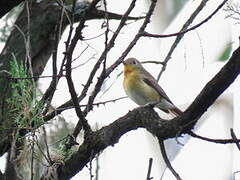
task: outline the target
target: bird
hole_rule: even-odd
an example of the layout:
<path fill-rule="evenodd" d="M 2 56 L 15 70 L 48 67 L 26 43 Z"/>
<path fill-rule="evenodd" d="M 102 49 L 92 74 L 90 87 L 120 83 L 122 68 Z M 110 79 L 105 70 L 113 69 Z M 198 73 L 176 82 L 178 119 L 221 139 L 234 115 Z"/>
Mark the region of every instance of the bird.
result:
<path fill-rule="evenodd" d="M 180 109 L 175 106 L 164 91 L 160 86 L 157 81 L 142 65 L 136 58 L 131 57 L 123 61 L 124 69 L 124 75 L 123 86 L 126 93 L 129 98 L 139 105 L 145 105 L 153 103 L 156 103 L 156 107 L 165 112 L 165 113 L 169 113 L 174 115 L 175 116 L 179 116 L 183 113 Z"/>

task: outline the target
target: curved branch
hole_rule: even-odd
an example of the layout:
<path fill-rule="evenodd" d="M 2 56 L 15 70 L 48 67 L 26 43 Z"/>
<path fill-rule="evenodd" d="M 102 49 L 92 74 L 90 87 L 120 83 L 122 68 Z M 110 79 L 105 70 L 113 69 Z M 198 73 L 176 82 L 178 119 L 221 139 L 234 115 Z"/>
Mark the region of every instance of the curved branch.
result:
<path fill-rule="evenodd" d="M 198 135 L 191 131 L 190 130 L 188 134 L 195 138 L 196 138 L 206 141 L 215 143 L 224 144 L 234 143 L 238 144 L 240 141 L 240 140 L 235 137 L 234 139 L 234 137 L 231 139 L 213 139 L 206 137 L 205 137 Z"/>
<path fill-rule="evenodd" d="M 182 35 L 190 31 L 192 31 L 203 25 L 205 23 L 209 21 L 222 7 L 226 4 L 228 0 L 224 0 L 210 15 L 203 20 L 197 24 L 189 28 L 184 30 L 184 28 L 183 28 L 178 32 L 167 34 L 155 34 L 149 33 L 145 31 L 142 34 L 142 36 L 146 37 L 161 38 L 165 38 L 175 36 Z M 189 22 L 186 23 L 190 24 Z M 201 12 L 198 10 L 197 10 L 197 11 Z"/>
<path fill-rule="evenodd" d="M 172 166 L 168 158 L 165 148 L 164 142 L 160 139 L 158 137 L 158 143 L 159 141 L 160 149 L 162 154 L 163 160 L 164 158 L 165 163 L 167 166 L 169 170 L 170 170 L 177 180 L 182 180 L 182 179 Z"/>
<path fill-rule="evenodd" d="M 187 30 L 186 32 L 187 32 L 202 25 L 202 24 L 206 22 L 210 19 L 217 13 L 219 9 L 221 9 L 223 5 L 228 1 L 226 0 L 224 0 L 217 8 L 214 12 L 203 21 L 200 23 L 196 25 L 191 28 L 187 29 L 191 24 L 198 14 L 199 14 L 206 4 L 208 0 L 202 0 L 202 2 L 200 4 L 192 14 L 189 19 L 185 22 L 180 32 L 184 32 L 186 30 Z M 184 34 L 180 34 L 182 33 L 178 34 L 166 57 L 163 62 L 163 64 L 164 64 L 159 73 L 157 77 L 157 80 L 158 82 L 162 74 L 165 70 L 168 62 L 171 58 L 171 56 L 174 50 L 178 45 L 182 38 L 183 38 Z"/>
<path fill-rule="evenodd" d="M 203 115 L 203 113 L 207 111 L 208 107 L 210 107 L 221 94 L 230 86 L 237 77 L 239 75 L 240 69 L 240 47 L 238 47 L 233 53 L 229 60 L 219 72 L 208 82 L 200 93 L 193 102 L 188 108 L 185 112 L 181 118 L 181 123 L 183 126 L 187 126 L 191 129 L 196 122 L 196 118 L 197 119 Z"/>
<path fill-rule="evenodd" d="M 89 162 L 91 158 L 105 149 L 109 146 L 111 146 L 117 143 L 121 136 L 130 131 L 139 128 L 144 128 L 162 140 L 175 137 L 187 132 L 192 129 L 197 121 L 204 113 L 214 102 L 231 84 L 235 80 L 238 75 L 240 71 L 240 48 L 238 48 L 233 54 L 229 61 L 216 75 L 212 80 L 208 82 L 201 92 L 194 101 L 184 113 L 181 117 L 177 117 L 172 120 L 165 120 L 161 119 L 158 115 L 150 106 L 140 107 L 133 110 L 129 112 L 124 116 L 118 119 L 109 125 L 100 129 L 100 130 L 94 132 L 88 137 L 74 154 L 62 165 L 58 169 L 58 174 L 61 180 L 68 179 L 75 175 L 77 173 Z"/>

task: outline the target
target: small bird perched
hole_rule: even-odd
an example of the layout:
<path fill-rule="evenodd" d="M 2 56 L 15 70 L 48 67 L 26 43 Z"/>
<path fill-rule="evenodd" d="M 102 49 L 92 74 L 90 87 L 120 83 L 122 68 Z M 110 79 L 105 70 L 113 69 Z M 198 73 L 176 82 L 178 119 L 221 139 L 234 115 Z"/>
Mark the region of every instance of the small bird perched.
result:
<path fill-rule="evenodd" d="M 123 86 L 125 91 L 129 98 L 133 100 L 136 104 L 141 105 L 145 105 L 149 103 L 157 103 L 156 107 L 167 113 L 172 113 L 177 116 L 181 115 L 182 111 L 175 106 L 171 101 L 164 91 L 158 84 L 155 78 L 148 72 L 147 72 L 138 60 L 134 58 L 129 58 L 123 62 L 124 66 L 124 77 Z"/>

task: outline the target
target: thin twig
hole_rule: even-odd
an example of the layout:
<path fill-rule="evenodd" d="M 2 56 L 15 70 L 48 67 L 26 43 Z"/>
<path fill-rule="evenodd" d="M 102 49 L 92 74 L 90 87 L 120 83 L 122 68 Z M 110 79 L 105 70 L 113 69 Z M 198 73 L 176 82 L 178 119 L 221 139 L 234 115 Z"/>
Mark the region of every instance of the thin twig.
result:
<path fill-rule="evenodd" d="M 93 80 L 94 77 L 101 64 L 105 58 L 106 54 L 111 50 L 114 45 L 116 39 L 122 29 L 125 25 L 126 20 L 127 22 L 128 16 L 135 6 L 135 4 L 136 0 L 132 0 L 132 1 L 129 7 L 122 17 L 122 18 L 117 28 L 112 37 L 109 41 L 106 48 L 104 50 L 99 59 L 96 63 L 91 72 L 88 80 L 79 98 L 81 98 L 87 96 L 83 93 L 86 93 L 86 89 L 88 89 Z M 87 114 L 91 109 L 92 111 L 92 105 L 94 100 L 96 96 L 99 92 L 104 81 L 107 76 L 107 72 L 103 72 L 105 73 L 102 73 L 97 83 L 91 96 L 90 96 L 87 104 L 89 105 L 84 111 L 84 115 L 88 115 Z"/>
<path fill-rule="evenodd" d="M 95 157 L 96 163 L 95 175 L 95 179 L 93 180 L 98 180 L 99 178 L 99 172 L 100 168 L 99 161 L 99 157 L 100 153 L 98 153 L 98 155 L 97 153 Z"/>
<path fill-rule="evenodd" d="M 82 39 L 82 31 L 85 26 L 86 17 L 85 19 L 83 18 L 79 23 L 76 29 L 76 32 L 72 39 L 70 44 L 65 54 L 67 58 L 66 65 L 66 76 L 68 87 L 71 97 L 75 110 L 76 113 L 79 119 L 77 125 L 76 125 L 72 135 L 76 138 L 82 128 L 84 129 L 86 134 L 85 135 L 91 132 L 91 128 L 86 119 L 79 105 L 79 101 L 78 98 L 74 85 L 72 78 L 72 55 L 78 41 L 78 40 Z M 92 2 L 86 10 L 86 14 L 95 8 L 96 4 L 101 0 L 93 0 Z M 72 11 L 73 13 L 73 8 Z"/>
<path fill-rule="evenodd" d="M 112 71 L 119 65 L 130 51 L 136 43 L 137 41 L 140 37 L 140 33 L 143 32 L 150 20 L 150 18 L 152 14 L 156 4 L 156 0 L 154 0 L 151 5 L 144 21 L 142 25 L 139 30 L 139 33 L 135 36 L 133 40 L 122 54 L 120 58 L 111 66 L 108 68 L 106 74 L 102 77 L 99 78 L 94 91 L 92 94 L 91 99 L 88 100 L 92 102 L 100 90 L 100 88 L 103 82 L 104 82 L 105 76 L 109 76 Z M 102 61 L 104 56 L 103 57 L 104 51 L 101 57 L 98 60 L 90 74 L 90 75 L 80 95 L 79 97 L 78 95 L 78 100 L 79 102 L 85 97 L 89 87 L 101 63 L 100 60 Z M 136 0 L 134 0 L 129 7 L 129 8 L 126 12 L 122 17 L 122 19 L 119 24 L 119 26 L 113 35 L 111 39 L 108 44 L 108 51 L 113 47 L 114 43 L 115 40 L 120 31 L 123 27 L 128 16 L 128 15 L 131 11 L 131 10 L 134 6 Z M 44 116 L 44 121 L 47 121 L 51 119 L 57 115 L 63 112 L 64 110 L 69 109 L 73 107 L 72 100 L 70 100 L 58 107 L 55 111 L 48 114 L 48 115 Z M 89 110 L 87 107 L 84 111 L 84 115 L 85 113 L 86 115 Z"/>
<path fill-rule="evenodd" d="M 56 77 L 58 75 L 57 68 L 57 60 L 58 48 L 58 44 L 60 40 L 62 28 L 63 18 L 63 10 L 62 8 L 59 14 L 58 21 L 58 22 L 55 28 L 56 30 L 54 44 L 54 48 L 52 56 L 52 80 L 49 86 L 42 97 L 42 101 L 43 99 L 46 103 L 46 106 L 42 113 L 44 115 L 48 112 L 50 105 L 51 107 L 51 102 L 53 97 L 58 83 L 60 78 Z"/>
<path fill-rule="evenodd" d="M 65 75 L 59 75 L 53 76 L 51 75 L 47 76 L 49 75 L 43 76 L 38 76 L 24 77 L 17 77 L 5 76 L 7 75 L 3 76 L 5 75 L 1 76 L 0 74 L 0 78 L 4 78 L 10 80 L 16 81 L 17 80 L 22 80 L 35 79 L 44 78 L 48 78 L 59 77 L 57 78 L 61 77 L 65 77 Z"/>
<path fill-rule="evenodd" d="M 233 140 L 237 141 L 237 139 L 236 135 L 231 127 L 230 131 L 231 133 L 231 138 L 232 136 Z M 239 151 L 240 151 L 240 146 L 239 142 L 237 142 L 235 143 Z"/>
<path fill-rule="evenodd" d="M 139 29 L 138 32 L 128 46 L 123 52 L 119 58 L 107 69 L 107 75 L 109 75 L 118 65 L 122 63 L 124 59 L 128 54 L 137 42 L 141 37 L 141 35 L 145 30 L 147 26 L 150 22 L 150 19 L 156 6 L 157 0 L 152 0 L 151 4 L 148 11 L 146 15 L 143 23 Z"/>
<path fill-rule="evenodd" d="M 195 138 L 197 138 L 205 141 L 221 144 L 235 143 L 239 143 L 240 141 L 240 139 L 213 139 L 205 137 L 198 135 L 191 131 L 188 131 L 188 134 Z"/>
<path fill-rule="evenodd" d="M 92 150 L 89 162 L 89 169 L 88 167 L 89 171 L 90 180 L 93 180 L 94 174 L 93 176 L 92 169 L 92 161 L 94 158 L 94 154 Z"/>
<path fill-rule="evenodd" d="M 72 23 L 74 19 L 72 19 L 70 18 L 68 12 L 67 14 L 64 6 L 62 0 L 60 0 L 60 2 L 56 1 L 60 4 L 61 9 L 60 14 L 58 18 L 57 28 L 55 38 L 55 43 L 54 45 L 55 51 L 53 54 L 53 66 L 56 66 L 54 62 L 57 57 L 58 43 L 60 40 L 61 34 L 63 30 L 62 23 L 63 25 L 63 18 L 64 12 L 66 16 L 70 25 L 70 28 L 66 43 L 65 41 L 65 45 L 66 51 L 68 49 L 72 35 L 73 29 L 73 23 Z M 58 75 L 58 77 L 53 77 L 53 78 L 49 86 L 42 97 L 40 101 L 43 102 L 47 101 L 48 105 L 51 103 L 52 99 L 56 89 L 58 83 L 61 77 L 66 76 L 64 75 L 63 74 L 63 70 L 66 60 L 66 53 L 65 56 L 63 58 Z M 44 109 L 43 114 L 44 116 L 48 111 L 48 106 Z M 56 74 L 57 69 L 56 68 L 53 68 L 53 74 Z"/>
<path fill-rule="evenodd" d="M 185 30 L 183 30 L 183 29 L 178 32 L 173 33 L 169 34 L 157 34 L 149 33 L 145 31 L 142 34 L 142 36 L 146 37 L 161 38 L 165 38 L 181 35 L 185 34 L 191 31 L 196 29 L 201 26 L 205 23 L 209 21 L 225 4 L 228 0 L 224 0 L 210 15 L 199 23 Z"/>
<path fill-rule="evenodd" d="M 164 65 L 164 63 L 163 62 L 155 61 L 151 60 L 153 61 L 150 60 L 148 61 L 141 61 L 141 64 L 145 64 L 149 63 L 154 64 L 159 64 Z"/>
<path fill-rule="evenodd" d="M 150 180 L 154 178 L 152 177 L 151 176 L 151 172 L 152 168 L 153 158 L 149 158 L 149 162 L 148 167 L 147 177 L 146 180 Z"/>
<path fill-rule="evenodd" d="M 50 162 L 50 165 L 54 164 L 53 163 L 52 159 L 51 158 L 48 145 L 47 140 L 47 135 L 45 127 L 44 126 L 42 127 L 43 131 L 43 135 L 44 143 L 46 147 L 47 156 Z"/>
<path fill-rule="evenodd" d="M 107 13 L 106 12 L 105 19 L 106 19 L 104 23 L 105 23 L 106 27 L 105 34 L 105 43 L 104 41 L 105 49 L 109 48 L 108 47 L 108 42 L 109 36 L 108 38 L 109 34 L 109 18 Z M 107 53 L 109 51 L 103 51 L 106 52 L 103 62 L 103 72 L 101 73 L 105 73 L 106 69 Z M 104 7 L 104 11 L 107 12 L 107 4 L 106 0 L 103 0 Z"/>
<path fill-rule="evenodd" d="M 28 69 L 30 76 L 33 76 L 32 63 L 31 56 L 30 52 L 31 52 L 30 35 L 30 16 L 29 1 L 27 0 L 25 2 L 26 6 L 27 16 L 27 24 L 26 39 L 26 45 L 25 43 L 26 47 L 26 53 L 25 64 L 29 66 L 25 66 L 28 67 Z"/>
<path fill-rule="evenodd" d="M 85 84 L 83 89 L 78 97 L 78 102 L 80 103 L 86 96 L 89 88 L 97 71 L 98 70 L 101 63 L 98 60 L 90 74 L 86 84 Z M 49 120 L 48 118 L 52 118 L 56 115 L 61 113 L 63 111 L 61 110 L 72 108 L 73 104 L 72 100 L 70 100 L 60 106 L 55 112 L 55 114 L 53 113 L 46 116 L 49 117 L 45 119 L 48 120 Z M 128 20 L 138 20 L 144 18 L 142 17 L 137 18 L 131 17 L 129 17 L 128 14 L 125 13 L 124 15 L 118 15 L 118 19 L 122 18 L 121 19 L 119 26 L 121 26 L 121 28 L 125 25 L 125 21 Z M 66 58 L 67 53 L 64 53 L 65 54 L 61 67 L 59 71 L 59 77 L 62 77 L 62 71 L 65 64 Z M 66 49 L 70 48 L 68 46 L 68 45 L 71 39 L 71 33 L 69 33 L 69 35 L 65 44 L 66 44 Z M 117 29 L 114 33 L 112 38 L 116 39 L 116 38 L 119 33 L 118 30 L 120 29 Z M 110 20 L 111 19 L 115 19 L 112 17 L 112 13 L 106 12 L 104 12 L 108 14 Z M 114 45 L 114 41 L 116 40 L 112 40 L 112 43 L 110 40 L 109 43 L 108 43 L 110 47 Z M 73 29 L 71 25 L 70 27 L 70 31 L 74 30 Z M 70 25 L 72 24 L 71 22 Z M 77 33 L 80 34 L 82 33 Z M 65 51 L 67 52 L 67 50 Z"/>
<path fill-rule="evenodd" d="M 177 180 L 182 180 L 178 173 L 175 171 L 170 162 L 167 156 L 165 148 L 164 143 L 159 137 L 158 139 L 158 143 L 159 141 L 160 148 L 162 155 L 163 158 L 167 166 L 172 173 L 174 175 Z"/>
<path fill-rule="evenodd" d="M 72 101 L 69 101 L 65 103 L 58 107 L 52 112 L 48 114 L 43 117 L 44 121 L 47 121 L 62 113 L 63 111 L 73 108 L 73 106 L 71 102 Z M 105 104 L 113 102 L 114 103 L 119 100 L 127 98 L 127 96 L 123 96 L 125 97 L 121 97 L 114 99 L 105 101 L 96 103 L 93 103 L 93 106 L 97 106 L 98 107 L 100 105 L 105 105 Z M 87 105 L 80 105 L 80 107 L 87 107 Z"/>
<path fill-rule="evenodd" d="M 29 179 L 33 180 L 34 178 L 34 169 L 33 171 L 34 165 L 34 147 L 35 143 L 33 140 L 31 143 L 31 153 L 32 151 L 31 158 L 31 178 Z M 34 133 L 33 136 L 34 138 Z"/>
<path fill-rule="evenodd" d="M 106 72 L 101 74 L 96 84 L 93 92 L 89 98 L 88 102 L 89 106 L 89 108 L 87 108 L 84 110 L 84 114 L 87 114 L 91 109 L 92 111 L 92 105 L 95 98 L 99 92 L 104 81 L 106 77 L 108 77 L 114 69 L 116 69 L 117 66 L 122 63 L 122 62 L 127 55 L 137 42 L 141 36 L 140 34 L 144 31 L 150 21 L 150 19 L 152 15 L 156 5 L 156 0 L 152 0 L 152 2 L 147 13 L 143 23 L 139 29 L 139 31 L 138 32 L 130 43 L 129 45 L 118 59 L 108 68 L 107 68 Z M 130 12 L 133 8 L 135 5 L 135 0 L 133 0 L 130 6 L 129 5 L 129 9 L 127 12 L 131 13 Z M 114 45 L 113 42 L 114 44 L 115 39 L 111 42 L 112 38 L 109 43 L 111 43 L 112 43 L 110 47 Z M 121 25 L 124 26 L 124 24 Z M 115 33 L 113 36 L 114 37 Z M 119 34 L 119 31 L 118 32 Z"/>
<path fill-rule="evenodd" d="M 183 37 L 186 32 L 193 30 L 200 26 L 206 22 L 214 16 L 223 6 L 228 0 L 224 0 L 211 15 L 210 15 L 204 20 L 198 24 L 188 29 L 187 29 L 191 24 L 196 17 L 202 10 L 205 6 L 208 0 L 202 0 L 202 1 L 195 11 L 191 14 L 190 18 L 186 21 L 179 33 L 171 34 L 174 36 L 178 35 L 177 36 L 167 55 L 164 61 L 163 62 L 164 64 L 161 70 L 158 75 L 157 80 L 158 82 L 162 74 L 165 70 L 168 62 L 171 58 L 173 52 Z M 169 35 L 168 37 L 170 37 Z"/>
<path fill-rule="evenodd" d="M 51 162 L 50 161 L 43 151 L 40 145 L 36 139 L 36 144 L 38 148 L 38 149 L 45 159 L 47 161 L 48 165 L 51 165 Z"/>

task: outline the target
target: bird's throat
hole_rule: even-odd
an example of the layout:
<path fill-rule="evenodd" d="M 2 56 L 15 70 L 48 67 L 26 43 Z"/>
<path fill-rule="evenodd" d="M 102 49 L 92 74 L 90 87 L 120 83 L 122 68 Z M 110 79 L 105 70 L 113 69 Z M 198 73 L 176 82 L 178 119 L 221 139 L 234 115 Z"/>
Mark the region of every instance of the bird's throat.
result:
<path fill-rule="evenodd" d="M 124 76 L 130 76 L 130 74 L 133 75 L 131 74 L 137 73 L 136 69 L 132 68 L 134 67 L 129 66 L 125 66 L 124 69 Z"/>

